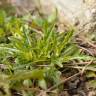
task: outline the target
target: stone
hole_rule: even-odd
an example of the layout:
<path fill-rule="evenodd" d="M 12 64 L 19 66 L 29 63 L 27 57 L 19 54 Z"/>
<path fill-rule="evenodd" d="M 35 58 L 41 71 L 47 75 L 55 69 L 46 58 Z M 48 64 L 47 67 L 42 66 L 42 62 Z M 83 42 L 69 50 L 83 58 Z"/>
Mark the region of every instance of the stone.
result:
<path fill-rule="evenodd" d="M 16 7 L 17 7 L 18 11 L 18 13 L 28 12 L 34 9 L 35 6 L 36 8 L 36 6 L 46 14 L 48 15 L 51 14 L 53 9 L 55 8 L 59 9 L 58 10 L 60 21 L 61 23 L 61 20 L 63 24 L 67 26 L 71 25 L 76 27 L 79 32 L 86 32 L 84 33 L 91 31 L 91 32 L 95 32 L 96 30 L 95 26 L 96 28 L 96 0 L 9 0 L 12 4 L 13 5 Z"/>

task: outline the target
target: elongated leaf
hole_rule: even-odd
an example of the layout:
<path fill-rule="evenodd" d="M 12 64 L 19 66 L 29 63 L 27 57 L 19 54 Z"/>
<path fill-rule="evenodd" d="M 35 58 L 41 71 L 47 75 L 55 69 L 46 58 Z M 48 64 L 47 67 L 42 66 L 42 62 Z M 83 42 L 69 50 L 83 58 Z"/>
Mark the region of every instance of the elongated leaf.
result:
<path fill-rule="evenodd" d="M 64 39 L 63 42 L 61 42 L 59 46 L 57 47 L 59 47 L 58 54 L 60 54 L 60 53 L 66 46 L 71 39 L 72 36 L 74 31 L 72 30 L 70 31 L 69 31 L 65 37 L 62 39 Z"/>
<path fill-rule="evenodd" d="M 35 69 L 37 70 L 27 71 L 29 70 L 25 71 L 19 72 L 9 77 L 8 76 L 8 80 L 20 80 L 31 79 L 31 78 L 35 79 L 39 79 L 43 78 L 44 74 L 44 72 L 45 71 L 41 70 Z"/>

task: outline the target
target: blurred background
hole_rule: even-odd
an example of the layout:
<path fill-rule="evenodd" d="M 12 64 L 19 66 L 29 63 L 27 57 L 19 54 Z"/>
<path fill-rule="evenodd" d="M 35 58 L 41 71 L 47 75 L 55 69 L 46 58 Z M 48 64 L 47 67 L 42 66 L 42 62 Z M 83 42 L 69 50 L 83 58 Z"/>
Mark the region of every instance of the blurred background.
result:
<path fill-rule="evenodd" d="M 0 0 L 0 9 L 1 9 L 5 10 L 8 14 L 13 15 L 23 15 L 27 13 L 31 13 L 33 15 L 37 14 L 38 11 L 42 16 L 42 14 L 49 15 L 53 12 L 56 7 L 58 10 L 59 19 L 61 26 L 65 28 L 67 26 L 71 25 L 76 27 L 79 32 L 83 32 L 82 31 L 86 33 L 87 32 L 95 32 L 96 30 L 95 26 L 96 24 L 96 0 Z"/>

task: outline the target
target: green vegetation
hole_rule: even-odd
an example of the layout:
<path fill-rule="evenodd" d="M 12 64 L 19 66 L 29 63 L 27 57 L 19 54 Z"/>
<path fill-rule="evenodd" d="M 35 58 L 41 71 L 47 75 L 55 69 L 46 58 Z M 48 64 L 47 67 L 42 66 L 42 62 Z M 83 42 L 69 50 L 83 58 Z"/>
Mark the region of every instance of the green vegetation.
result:
<path fill-rule="evenodd" d="M 93 69 L 96 70 L 92 65 L 89 66 L 77 64 L 81 62 L 86 62 L 95 61 L 95 57 L 93 57 L 82 52 L 81 51 L 81 50 L 76 43 L 74 39 L 75 32 L 71 27 L 68 32 L 64 32 L 64 33 L 57 32 L 56 23 L 57 18 L 56 14 L 48 17 L 47 19 L 41 18 L 35 18 L 30 15 L 19 17 L 11 16 L 7 16 L 5 12 L 4 11 L 0 11 L 0 86 L 3 90 L 5 92 L 0 92 L 0 96 L 11 96 L 11 95 L 16 93 L 17 95 L 15 96 L 44 96 L 42 95 L 42 91 L 43 89 L 43 94 L 48 92 L 49 95 L 51 93 L 50 88 L 56 84 L 55 89 L 62 90 L 64 86 L 62 86 L 61 81 L 62 83 L 62 78 L 64 74 L 61 70 L 66 71 L 66 69 L 72 68 L 78 72 L 79 67 L 82 73 L 83 72 L 87 69 L 93 71 Z M 59 91 L 55 92 L 52 92 L 52 94 L 57 94 Z M 75 62 L 76 64 L 73 63 Z"/>

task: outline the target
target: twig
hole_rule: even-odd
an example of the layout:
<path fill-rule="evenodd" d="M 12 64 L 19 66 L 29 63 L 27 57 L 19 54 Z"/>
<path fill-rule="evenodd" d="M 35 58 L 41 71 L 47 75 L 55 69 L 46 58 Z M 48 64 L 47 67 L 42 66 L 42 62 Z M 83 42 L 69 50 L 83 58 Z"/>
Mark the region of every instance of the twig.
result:
<path fill-rule="evenodd" d="M 43 90 L 40 92 L 41 93 L 36 96 L 45 96 L 46 92 L 46 91 Z"/>
<path fill-rule="evenodd" d="M 84 67 L 81 72 L 81 74 L 83 74 L 87 66 L 90 66 L 88 65 L 92 64 L 93 60 L 92 60 L 85 66 Z"/>
<path fill-rule="evenodd" d="M 63 83 L 64 83 L 72 78 L 77 76 L 81 74 L 81 72 L 79 72 L 63 80 L 59 83 L 49 88 L 47 91 L 48 92 L 55 88 Z"/>
<path fill-rule="evenodd" d="M 83 42 L 84 41 L 94 48 L 96 48 L 96 45 L 90 42 L 89 40 L 85 39 L 85 37 L 81 37 L 83 38 L 77 38 L 77 40 L 81 40 Z"/>
<path fill-rule="evenodd" d="M 96 45 L 95 45 L 89 41 L 87 40 L 86 40 L 88 44 L 95 48 L 96 48 Z"/>
<path fill-rule="evenodd" d="M 88 67 L 91 63 L 92 65 L 93 60 L 92 60 L 82 69 L 81 74 L 83 74 L 87 66 Z"/>
<path fill-rule="evenodd" d="M 93 53 L 89 50 L 83 47 L 79 46 L 80 48 L 86 51 L 91 55 L 93 56 Z"/>
<path fill-rule="evenodd" d="M 89 62 L 79 62 L 81 63 L 76 63 L 78 65 L 82 65 L 89 64 Z M 76 64 L 74 63 L 72 63 L 74 64 Z M 72 65 L 72 64 L 71 63 L 71 65 Z"/>
<path fill-rule="evenodd" d="M 47 92 L 45 93 L 52 92 L 51 90 L 55 89 L 55 88 L 63 83 L 64 83 L 72 78 L 77 76 L 81 74 L 81 72 L 79 72 L 69 77 L 68 78 L 63 80 L 59 83 L 55 85 L 44 91 L 42 93 L 42 90 L 38 96 L 43 96 L 43 93 Z"/>

